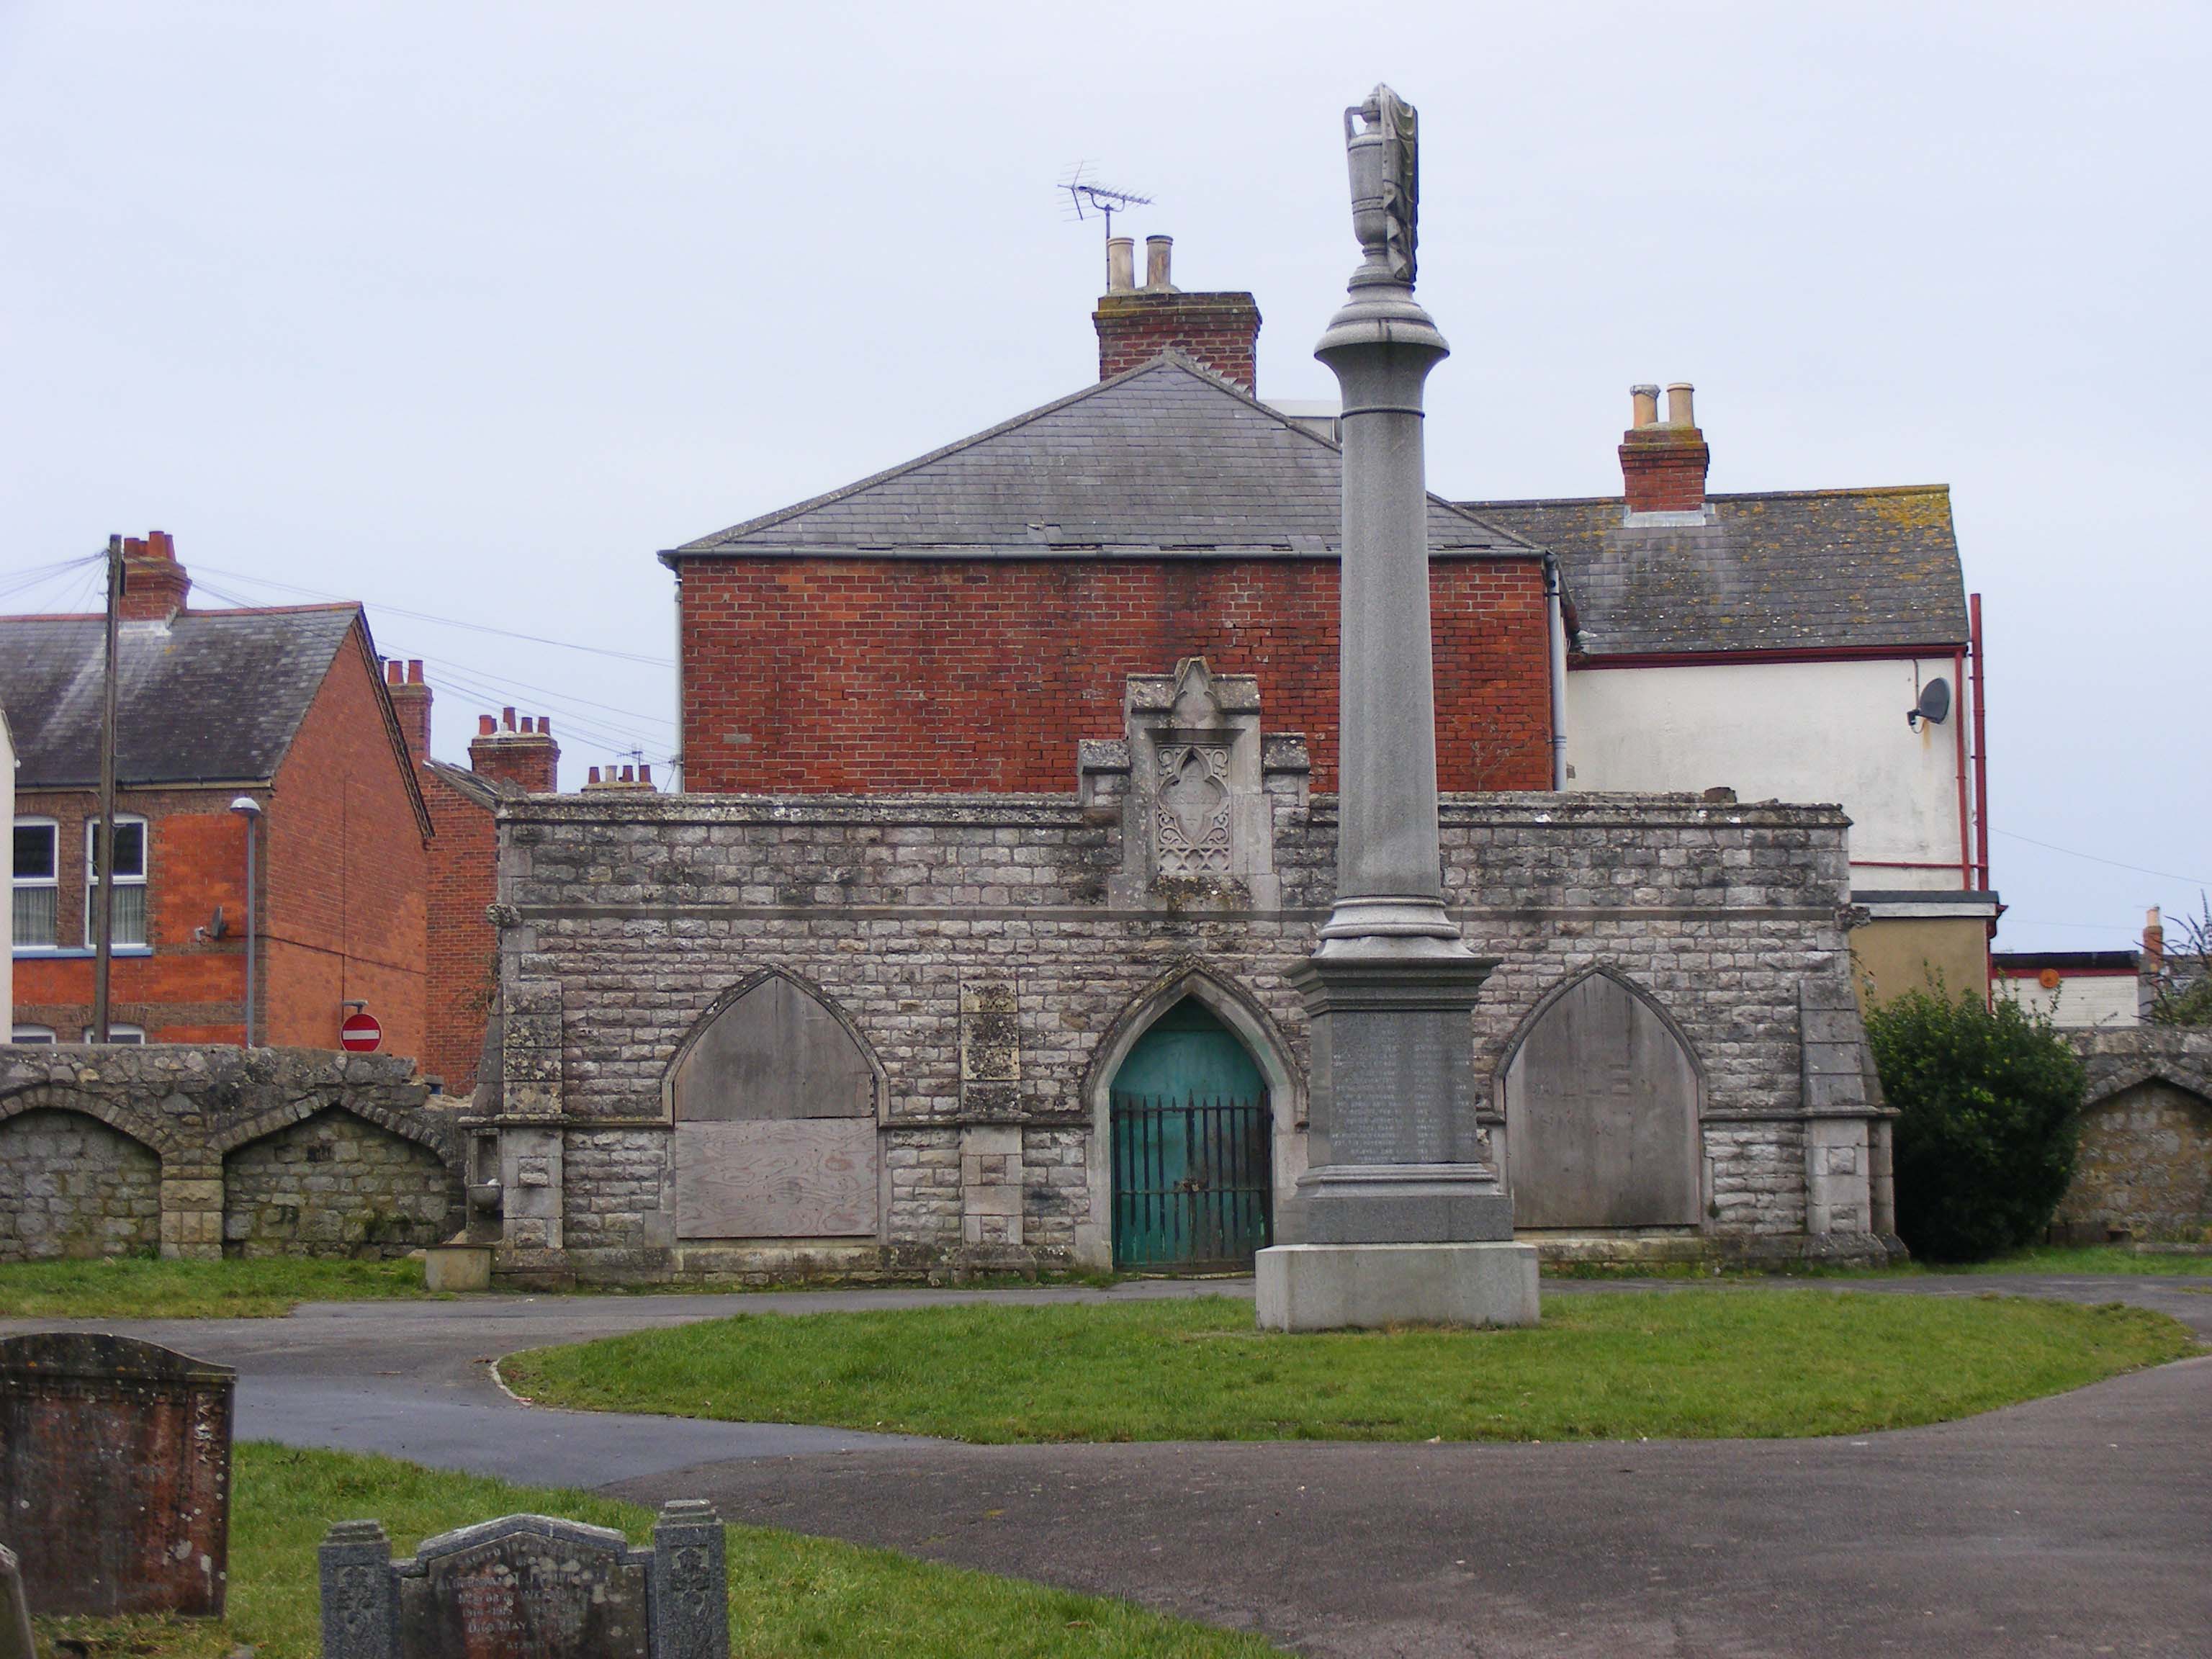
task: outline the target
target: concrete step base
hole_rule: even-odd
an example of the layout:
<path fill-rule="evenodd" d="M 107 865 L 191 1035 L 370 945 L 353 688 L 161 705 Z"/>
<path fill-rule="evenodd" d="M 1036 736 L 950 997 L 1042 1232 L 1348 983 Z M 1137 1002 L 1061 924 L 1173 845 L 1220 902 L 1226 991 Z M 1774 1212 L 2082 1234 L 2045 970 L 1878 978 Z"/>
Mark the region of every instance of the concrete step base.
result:
<path fill-rule="evenodd" d="M 1538 1253 L 1532 1245 L 1509 1243 L 1401 1244 L 1302 1244 L 1273 1247 L 1259 1252 L 1255 1265 L 1257 1321 L 1261 1328 L 1287 1332 L 1381 1328 L 1392 1325 L 1525 1326 L 1539 1322 Z"/>

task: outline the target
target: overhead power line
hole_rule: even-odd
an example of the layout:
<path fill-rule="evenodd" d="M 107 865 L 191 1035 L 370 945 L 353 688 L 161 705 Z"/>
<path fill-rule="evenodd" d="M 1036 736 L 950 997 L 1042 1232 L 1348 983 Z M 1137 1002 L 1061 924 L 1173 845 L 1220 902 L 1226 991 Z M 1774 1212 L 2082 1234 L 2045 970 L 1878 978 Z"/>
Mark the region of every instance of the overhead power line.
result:
<path fill-rule="evenodd" d="M 2189 882 L 2203 886 L 2212 886 L 2212 878 L 2152 869 L 2088 854 L 2003 830 L 1992 828 L 1994 834 L 2066 855 L 2131 872 L 2172 880 Z"/>
<path fill-rule="evenodd" d="M 495 708 L 513 704 L 534 704 L 559 714 L 564 733 L 574 736 L 589 745 L 621 754 L 635 753 L 657 759 L 669 743 L 665 736 L 647 737 L 581 711 L 593 709 L 672 727 L 675 723 L 667 718 L 617 708 L 504 678 L 478 665 L 426 655 L 422 659 L 434 667 L 438 683 L 482 705 Z M 210 595 L 228 604 L 250 609 L 254 602 L 217 584 L 203 580 L 195 585 Z"/>
<path fill-rule="evenodd" d="M 540 635 L 416 611 L 354 596 L 332 593 L 252 574 L 195 564 L 193 569 L 308 598 L 337 602 L 357 602 L 399 617 L 659 667 L 673 668 L 672 659 Z"/>

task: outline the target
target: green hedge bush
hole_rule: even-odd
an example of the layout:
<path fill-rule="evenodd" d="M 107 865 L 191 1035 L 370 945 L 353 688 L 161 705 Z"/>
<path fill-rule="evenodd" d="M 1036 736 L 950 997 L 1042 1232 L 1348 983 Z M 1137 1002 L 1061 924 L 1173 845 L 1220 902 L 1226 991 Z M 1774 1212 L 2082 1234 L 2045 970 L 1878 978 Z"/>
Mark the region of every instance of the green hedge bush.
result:
<path fill-rule="evenodd" d="M 2072 1176 L 2085 1079 L 2081 1061 L 2046 1018 L 2001 996 L 1992 1003 L 1968 992 L 1952 1000 L 1939 981 L 1929 991 L 1905 993 L 1869 1013 L 1868 1030 L 1887 1101 L 1899 1112 L 1893 1133 L 1897 1231 L 1915 1255 L 1938 1261 L 1972 1261 L 2039 1241 Z"/>

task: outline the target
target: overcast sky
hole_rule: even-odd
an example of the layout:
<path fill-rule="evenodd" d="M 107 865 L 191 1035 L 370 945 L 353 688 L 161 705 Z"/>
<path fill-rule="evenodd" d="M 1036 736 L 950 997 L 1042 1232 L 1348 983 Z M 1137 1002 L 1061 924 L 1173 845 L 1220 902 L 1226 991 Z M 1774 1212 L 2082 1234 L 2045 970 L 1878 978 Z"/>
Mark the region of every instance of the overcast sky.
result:
<path fill-rule="evenodd" d="M 1340 111 L 1388 78 L 1423 114 L 1422 295 L 1455 349 L 1431 383 L 1431 482 L 1462 497 L 1614 493 L 1631 382 L 1694 380 L 1717 490 L 1948 482 L 1971 587 L 1986 595 L 1994 864 L 2008 949 L 2124 947 L 2151 902 L 2191 910 L 2212 879 L 2212 772 L 2206 735 L 2212 580 L 2205 528 L 2212 6 L 2148 4 L 1230 5 L 204 4 L 0 2 L 0 573 L 32 571 L 154 527 L 172 531 L 205 597 L 366 599 L 380 650 L 430 659 L 439 754 L 459 760 L 481 708 L 551 714 L 568 782 L 634 746 L 662 765 L 673 747 L 671 583 L 656 550 L 871 473 L 1092 380 L 1101 228 L 1067 222 L 1054 183 L 1072 163 L 1157 199 L 1117 228 L 1174 235 L 1179 283 L 1256 293 L 1263 397 L 1331 396 L 1310 349 L 1352 268 Z M 1 573 L 0 606 L 46 611 L 90 601 L 90 566 L 27 586 Z M 567 650 L 403 614 L 410 611 L 599 647 Z"/>

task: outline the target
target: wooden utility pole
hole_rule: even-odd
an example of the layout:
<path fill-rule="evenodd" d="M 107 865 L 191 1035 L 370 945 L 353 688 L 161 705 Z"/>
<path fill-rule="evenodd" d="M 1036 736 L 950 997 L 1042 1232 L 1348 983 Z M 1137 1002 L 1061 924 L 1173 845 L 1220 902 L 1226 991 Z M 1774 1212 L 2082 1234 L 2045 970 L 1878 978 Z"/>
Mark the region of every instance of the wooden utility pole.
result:
<path fill-rule="evenodd" d="M 102 719 L 100 745 L 100 815 L 94 854 L 97 881 L 93 890 L 94 975 L 92 1041 L 104 1045 L 111 1040 L 110 1002 L 114 866 L 118 622 L 124 577 L 124 538 L 115 534 L 108 539 Z"/>

